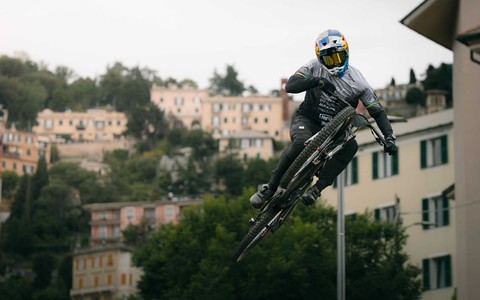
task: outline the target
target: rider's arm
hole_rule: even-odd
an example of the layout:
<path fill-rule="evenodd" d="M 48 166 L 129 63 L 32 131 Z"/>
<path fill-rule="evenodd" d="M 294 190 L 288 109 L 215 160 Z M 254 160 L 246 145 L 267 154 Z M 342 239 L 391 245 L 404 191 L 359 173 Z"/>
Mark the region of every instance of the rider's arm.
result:
<path fill-rule="evenodd" d="M 315 80 L 315 77 L 312 76 L 306 72 L 303 72 L 299 70 L 293 75 L 289 78 L 286 84 L 285 89 L 287 93 L 300 93 L 312 88 L 316 87 L 318 84 L 318 80 Z"/>
<path fill-rule="evenodd" d="M 371 116 L 376 122 L 382 133 L 384 137 L 393 136 L 393 130 L 384 108 L 381 105 L 379 100 L 373 92 L 369 91 L 369 92 L 365 93 L 361 99 L 363 104 L 366 108 Z"/>

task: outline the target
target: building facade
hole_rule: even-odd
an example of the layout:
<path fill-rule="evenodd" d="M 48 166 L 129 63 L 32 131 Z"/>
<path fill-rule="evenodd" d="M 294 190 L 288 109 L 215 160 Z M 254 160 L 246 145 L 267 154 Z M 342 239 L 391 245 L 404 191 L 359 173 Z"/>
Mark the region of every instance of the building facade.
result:
<path fill-rule="evenodd" d="M 268 134 L 255 131 L 241 131 L 228 136 L 223 136 L 219 138 L 219 150 L 221 154 L 226 153 L 237 153 L 238 157 L 245 162 L 250 159 L 258 159 L 267 160 L 274 156 L 273 140 Z"/>
<path fill-rule="evenodd" d="M 51 150 L 49 139 L 45 137 L 39 136 L 37 134 L 19 131 L 14 128 L 10 129 L 4 129 L 2 136 L 2 154 L 0 157 L 2 170 L 10 170 L 15 172 L 21 176 L 25 174 L 33 174 L 36 170 L 37 164 L 40 157 L 44 157 L 48 166 L 50 162 L 50 148 Z"/>
<path fill-rule="evenodd" d="M 69 110 L 62 112 L 54 112 L 49 109 L 45 109 L 37 114 L 37 121 L 38 125 L 33 127 L 33 132 L 48 137 L 53 141 L 58 142 L 74 141 L 72 142 L 91 141 L 112 141 L 120 138 L 126 129 L 127 119 L 124 113 L 99 109 L 90 109 L 85 112 L 73 112 Z"/>
<path fill-rule="evenodd" d="M 391 222 L 403 227 L 409 235 L 405 249 L 409 257 L 409 262 L 422 269 L 421 277 L 425 291 L 421 299 L 427 300 L 452 299 L 457 281 L 455 276 L 457 252 L 454 241 L 455 237 L 456 221 L 455 208 L 458 204 L 447 196 L 455 180 L 455 146 L 453 119 L 453 109 L 410 119 L 407 123 L 394 123 L 393 127 L 397 137 L 398 153 L 395 157 L 383 153 L 383 148 L 376 143 L 369 130 L 364 130 L 357 133 L 359 149 L 356 155 L 343 174 L 345 185 L 344 189 L 345 213 L 347 217 L 368 211 L 372 213 L 375 219 Z M 336 207 L 338 189 L 333 186 L 322 191 L 322 199 Z"/>
<path fill-rule="evenodd" d="M 480 76 L 480 0 L 426 0 L 412 10 L 401 22 L 416 32 L 452 51 L 453 55 L 453 101 L 455 124 L 454 128 L 455 138 L 455 200 L 459 208 L 455 209 L 456 227 L 456 240 L 457 252 L 455 278 L 456 276 L 457 299 L 476 299 L 480 293 L 480 286 L 477 281 L 480 276 L 480 231 L 480 205 L 476 205 L 480 191 L 478 180 L 480 176 L 480 143 L 474 138 L 478 124 L 478 113 L 480 109 L 480 102 L 478 98 L 480 91 L 478 80 Z M 411 49 L 416 52 L 422 49 Z"/>
<path fill-rule="evenodd" d="M 223 136 L 229 136 L 244 131 L 253 131 L 262 132 L 267 134 L 276 140 L 286 140 L 282 135 L 284 126 L 283 113 L 283 101 L 281 97 L 254 96 L 248 97 L 225 97 L 218 96 L 206 98 L 203 102 L 202 109 L 201 128 L 205 131 L 212 133 L 213 137 L 218 139 Z"/>
<path fill-rule="evenodd" d="M 197 205 L 201 203 L 201 199 L 177 199 L 177 201 L 136 202 L 98 203 L 85 205 L 84 207 L 91 215 L 90 227 L 91 225 L 90 245 L 95 246 L 109 244 L 116 244 L 123 241 L 122 232 L 130 225 L 139 225 L 143 222 L 147 222 L 151 229 L 157 228 L 163 224 L 172 223 L 177 223 L 184 208 L 193 205 Z"/>
<path fill-rule="evenodd" d="M 190 129 L 199 128 L 201 116 L 201 106 L 204 99 L 208 97 L 208 91 L 205 89 L 198 89 L 190 87 L 182 88 L 174 86 L 170 87 L 165 87 L 153 86 L 150 93 L 151 101 L 159 107 L 164 112 L 167 119 L 170 123 L 178 121 L 185 127 Z"/>
<path fill-rule="evenodd" d="M 176 198 L 168 201 L 141 202 L 96 203 L 82 206 L 91 214 L 90 227 L 91 225 L 90 247 L 82 249 L 76 249 L 73 258 L 73 270 L 72 287 L 70 294 L 72 299 L 93 300 L 107 300 L 126 299 L 137 294 L 137 286 L 142 274 L 142 270 L 133 266 L 132 261 L 133 249 L 123 243 L 122 231 L 130 225 L 143 225 L 149 230 L 154 230 L 163 224 L 172 223 L 177 223 L 181 217 L 183 209 L 189 206 L 202 204 L 202 199 L 180 199 Z"/>
<path fill-rule="evenodd" d="M 416 116 L 417 112 L 417 106 L 408 104 L 406 101 L 406 96 L 408 91 L 413 88 L 417 88 L 423 91 L 423 87 L 419 84 L 399 84 L 394 86 L 390 85 L 384 88 L 375 90 L 376 95 L 380 98 L 382 104 L 389 115 L 396 115 L 401 116 L 405 118 L 410 118 Z"/>
<path fill-rule="evenodd" d="M 73 264 L 73 277 L 72 288 L 70 292 L 71 299 L 76 300 L 107 300 L 126 299 L 137 294 L 137 284 L 140 278 L 143 273 L 141 269 L 132 265 L 132 249 L 124 245 L 111 245 L 109 246 L 78 250 L 74 253 Z"/>

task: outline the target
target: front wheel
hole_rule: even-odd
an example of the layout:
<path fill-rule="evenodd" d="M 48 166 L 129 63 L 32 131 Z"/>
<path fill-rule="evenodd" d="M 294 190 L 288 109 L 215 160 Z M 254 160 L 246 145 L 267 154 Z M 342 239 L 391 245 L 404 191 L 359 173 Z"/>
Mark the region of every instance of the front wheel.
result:
<path fill-rule="evenodd" d="M 266 211 L 262 213 L 249 230 L 238 246 L 232 257 L 232 261 L 237 262 L 241 260 L 248 252 L 270 232 L 272 223 L 275 222 L 280 215 L 282 210 L 275 205 L 271 205 Z"/>

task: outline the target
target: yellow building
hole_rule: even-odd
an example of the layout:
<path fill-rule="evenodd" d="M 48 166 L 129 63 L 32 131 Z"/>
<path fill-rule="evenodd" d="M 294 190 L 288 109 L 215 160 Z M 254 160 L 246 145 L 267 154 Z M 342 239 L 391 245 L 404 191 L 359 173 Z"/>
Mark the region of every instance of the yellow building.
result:
<path fill-rule="evenodd" d="M 39 136 L 37 134 L 18 131 L 14 128 L 11 129 L 5 129 L 2 135 L 2 154 L 0 157 L 2 170 L 10 170 L 15 172 L 19 175 L 32 174 L 36 171 L 37 164 L 40 157 L 44 155 L 47 165 L 50 163 L 50 144 L 48 138 Z"/>
<path fill-rule="evenodd" d="M 139 268 L 132 266 L 132 249 L 124 245 L 111 245 L 109 246 L 77 250 L 74 255 L 73 262 L 73 277 L 72 288 L 70 292 L 71 299 L 78 300 L 107 300 L 124 299 L 137 294 L 137 284 L 143 272 Z"/>
<path fill-rule="evenodd" d="M 456 204 L 449 195 L 455 181 L 454 170 L 454 158 L 453 109 L 409 119 L 407 123 L 392 123 L 397 136 L 398 156 L 390 156 L 383 153 L 383 148 L 376 143 L 369 130 L 364 130 L 357 133 L 359 149 L 356 155 L 343 174 L 346 185 L 344 189 L 345 214 L 351 216 L 368 210 L 378 219 L 397 223 L 404 227 L 409 236 L 405 249 L 409 256 L 410 262 L 423 270 L 421 277 L 425 290 L 422 299 L 428 300 L 451 299 L 457 281 L 454 275 L 456 254 L 455 237 L 456 220 L 455 210 Z M 333 206 L 337 206 L 337 188 L 329 187 L 322 192 L 322 198 Z"/>
<path fill-rule="evenodd" d="M 480 0 L 426 0 L 412 10 L 401 22 L 416 32 L 452 51 L 453 56 L 452 75 L 455 127 L 454 125 L 455 141 L 455 174 L 455 200 L 459 208 L 455 209 L 456 219 L 456 240 L 451 242 L 456 244 L 457 249 L 456 268 L 455 274 L 456 278 L 457 299 L 478 299 L 480 292 L 478 281 L 480 277 L 480 219 L 480 206 L 478 202 L 480 191 L 479 179 L 480 175 L 480 144 L 476 138 L 479 121 L 480 102 L 478 98 L 480 87 L 478 83 L 480 76 Z M 422 50 L 413 46 L 410 50 L 414 53 Z"/>
<path fill-rule="evenodd" d="M 62 112 L 54 112 L 49 109 L 45 109 L 37 114 L 37 121 L 38 125 L 33 127 L 33 132 L 41 135 L 48 136 L 51 140 L 57 142 L 74 141 L 111 141 L 120 138 L 126 129 L 127 119 L 124 113 L 99 109 L 90 109 L 85 112 L 73 112 L 69 110 Z"/>
<path fill-rule="evenodd" d="M 184 126 L 190 129 L 199 127 L 201 115 L 201 106 L 202 102 L 208 95 L 208 91 L 204 89 L 198 89 L 190 87 L 185 88 L 181 88 L 174 86 L 166 88 L 165 87 L 153 86 L 150 93 L 151 101 L 159 107 L 164 112 L 167 119 L 170 122 L 178 121 Z"/>
<path fill-rule="evenodd" d="M 226 97 L 216 96 L 204 99 L 202 106 L 201 128 L 205 131 L 212 133 L 214 138 L 226 137 L 239 132 L 248 130 L 266 133 L 276 140 L 282 140 L 286 139 L 282 135 L 284 126 L 283 113 L 283 99 L 280 97 L 256 96 L 246 97 Z"/>
<path fill-rule="evenodd" d="M 274 156 L 273 141 L 269 135 L 265 133 L 254 131 L 240 131 L 227 136 L 223 136 L 219 138 L 219 149 L 220 153 L 230 152 L 234 152 L 238 153 L 239 158 L 246 162 L 247 160 L 259 158 L 260 159 L 267 160 Z"/>

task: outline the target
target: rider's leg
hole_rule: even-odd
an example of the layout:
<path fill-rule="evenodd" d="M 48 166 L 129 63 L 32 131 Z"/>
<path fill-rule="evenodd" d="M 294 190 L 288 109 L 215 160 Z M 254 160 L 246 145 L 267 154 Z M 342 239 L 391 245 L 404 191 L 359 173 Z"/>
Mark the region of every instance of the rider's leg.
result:
<path fill-rule="evenodd" d="M 305 147 L 305 142 L 315 133 L 322 128 L 316 123 L 302 115 L 294 114 L 290 128 L 290 136 L 292 143 L 286 147 L 281 156 L 276 168 L 273 170 L 271 178 L 269 182 L 269 187 L 275 191 L 279 185 L 281 179 L 289 167 Z"/>
<path fill-rule="evenodd" d="M 320 195 L 321 191 L 327 187 L 333 184 L 334 179 L 345 169 L 354 156 L 358 149 L 358 145 L 355 139 L 353 139 L 348 142 L 342 150 L 341 150 L 326 163 L 324 167 L 318 175 L 319 179 L 316 183 L 302 198 L 303 202 L 307 205 L 312 205 Z"/>
<path fill-rule="evenodd" d="M 290 130 L 290 135 L 292 143 L 287 146 L 284 150 L 275 169 L 273 170 L 268 186 L 264 186 L 261 191 L 254 194 L 250 199 L 251 204 L 255 207 L 259 207 L 267 200 L 273 196 L 279 185 L 281 179 L 291 164 L 304 148 L 304 143 L 316 132 L 320 130 L 320 126 L 307 118 L 296 113 L 292 119 Z"/>

